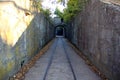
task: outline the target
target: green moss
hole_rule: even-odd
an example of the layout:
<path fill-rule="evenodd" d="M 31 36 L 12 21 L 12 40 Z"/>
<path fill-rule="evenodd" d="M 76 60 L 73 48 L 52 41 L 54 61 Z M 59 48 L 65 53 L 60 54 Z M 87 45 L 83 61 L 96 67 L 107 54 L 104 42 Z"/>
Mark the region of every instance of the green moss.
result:
<path fill-rule="evenodd" d="M 15 64 L 15 62 L 13 61 L 9 61 L 11 62 L 7 63 L 7 72 L 9 72 L 14 68 Z"/>
<path fill-rule="evenodd" d="M 3 64 L 0 60 L 0 80 L 4 80 L 3 79 L 5 76 L 7 72 L 6 67 L 7 66 L 3 66 Z"/>
<path fill-rule="evenodd" d="M 11 62 L 8 62 L 6 66 L 2 66 L 4 65 L 0 62 L 0 80 L 3 80 L 7 74 L 9 74 L 13 68 L 15 64 L 14 61 L 9 61 Z"/>
<path fill-rule="evenodd" d="M 16 57 L 20 57 L 20 52 L 19 54 L 20 49 L 19 51 L 19 46 L 16 46 L 15 51 Z"/>
<path fill-rule="evenodd" d="M 6 68 L 0 67 L 0 80 L 3 80 L 4 77 L 7 72 L 5 69 Z M 1 65 L 1 64 L 0 63 L 0 65 Z"/>
<path fill-rule="evenodd" d="M 7 53 L 6 58 L 5 59 L 1 59 L 0 62 L 0 80 L 2 80 L 12 71 L 15 66 L 15 61 L 12 54 L 11 53 Z"/>

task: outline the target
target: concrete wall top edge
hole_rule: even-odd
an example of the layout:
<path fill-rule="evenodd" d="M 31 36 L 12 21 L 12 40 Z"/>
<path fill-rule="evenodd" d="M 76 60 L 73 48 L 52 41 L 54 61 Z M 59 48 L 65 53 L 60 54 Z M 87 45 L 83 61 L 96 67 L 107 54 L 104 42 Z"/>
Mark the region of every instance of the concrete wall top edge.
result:
<path fill-rule="evenodd" d="M 113 5 L 111 6 L 115 7 L 113 6 L 120 7 L 120 1 L 118 0 L 99 0 L 102 2 L 106 4 Z"/>

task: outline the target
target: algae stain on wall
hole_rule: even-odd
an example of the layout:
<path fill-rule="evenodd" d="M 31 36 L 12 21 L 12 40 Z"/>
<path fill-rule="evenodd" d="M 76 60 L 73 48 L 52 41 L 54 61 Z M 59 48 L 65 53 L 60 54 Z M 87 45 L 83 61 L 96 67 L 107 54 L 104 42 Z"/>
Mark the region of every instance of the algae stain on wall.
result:
<path fill-rule="evenodd" d="M 21 59 L 22 54 L 20 53 L 20 49 L 19 44 L 14 51 L 13 49 L 15 48 L 13 48 L 19 40 L 23 33 L 28 27 L 28 26 L 34 17 L 34 15 L 26 16 L 25 13 L 27 11 L 24 11 L 28 9 L 32 6 L 28 5 L 29 4 L 29 0 L 15 0 L 13 1 L 0 1 L 0 24 L 1 22 L 0 27 L 0 49 L 1 47 L 0 54 L 0 80 L 1 80 L 5 79 L 4 80 L 8 79 L 8 76 L 11 76 L 14 72 L 15 74 L 16 70 L 13 71 L 14 68 L 17 67 L 16 65 L 21 62 L 16 62 Z M 22 5 L 20 4 L 21 2 L 22 4 Z"/>
<path fill-rule="evenodd" d="M 29 15 L 26 15 L 27 13 L 34 11 L 33 8 L 31 8 L 31 1 L 29 0 L 14 0 L 10 1 L 0 1 L 0 22 L 3 24 L 0 24 L 0 80 L 7 80 L 17 72 L 23 65 L 35 55 L 38 50 L 39 50 L 49 41 L 53 38 L 53 33 L 54 31 L 53 26 L 50 22 L 45 19 L 44 15 L 40 13 L 36 13 L 34 14 L 30 13 Z M 46 33 L 46 28 L 49 30 L 47 34 Z M 48 38 L 44 38 L 48 35 L 51 36 Z M 28 10 L 31 9 L 32 9 L 32 10 Z M 46 25 L 47 23 L 47 27 Z M 42 40 L 42 44 L 41 42 Z M 52 34 L 49 34 L 50 33 Z"/>
<path fill-rule="evenodd" d="M 2 53 L 2 56 L 0 52 L 0 54 L 1 58 L 0 56 L 0 80 L 6 79 L 6 75 L 5 77 L 6 73 L 8 76 L 11 76 L 7 74 L 10 74 L 12 70 L 15 66 L 15 57 L 13 53 L 11 53 L 10 47 L 9 47 L 5 46 L 7 47 L 3 47 L 7 49 L 4 49 L 7 51 L 3 51 L 6 53 Z"/>

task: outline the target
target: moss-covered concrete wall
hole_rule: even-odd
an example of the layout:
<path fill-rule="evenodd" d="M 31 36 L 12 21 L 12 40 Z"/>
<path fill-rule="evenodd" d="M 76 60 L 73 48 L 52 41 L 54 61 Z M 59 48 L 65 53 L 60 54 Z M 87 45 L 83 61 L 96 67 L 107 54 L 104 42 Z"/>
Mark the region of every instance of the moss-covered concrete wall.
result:
<path fill-rule="evenodd" d="M 71 42 L 75 44 L 84 54 L 85 55 L 99 68 L 101 72 L 105 74 L 110 80 L 120 80 L 120 6 L 115 4 L 113 4 L 109 2 L 105 2 L 105 3 L 98 0 L 89 0 L 83 11 L 76 16 L 74 20 L 71 21 L 67 29 L 67 36 Z"/>
<path fill-rule="evenodd" d="M 44 16 L 44 15 L 39 12 L 39 14 L 32 6 L 32 0 L 12 0 L 8 1 L 2 0 L 4 1 L 0 1 L 0 80 L 7 80 L 14 74 L 29 60 L 49 41 L 53 38 L 53 26 Z"/>

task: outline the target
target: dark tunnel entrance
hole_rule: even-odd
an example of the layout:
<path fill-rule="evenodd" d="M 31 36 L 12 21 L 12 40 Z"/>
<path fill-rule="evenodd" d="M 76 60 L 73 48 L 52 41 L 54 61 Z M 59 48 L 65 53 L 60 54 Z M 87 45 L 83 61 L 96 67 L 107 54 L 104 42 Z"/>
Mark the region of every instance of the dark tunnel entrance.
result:
<path fill-rule="evenodd" d="M 55 33 L 56 37 L 65 37 L 65 31 L 64 27 L 60 26 L 56 27 L 56 28 L 55 32 L 57 33 Z"/>

